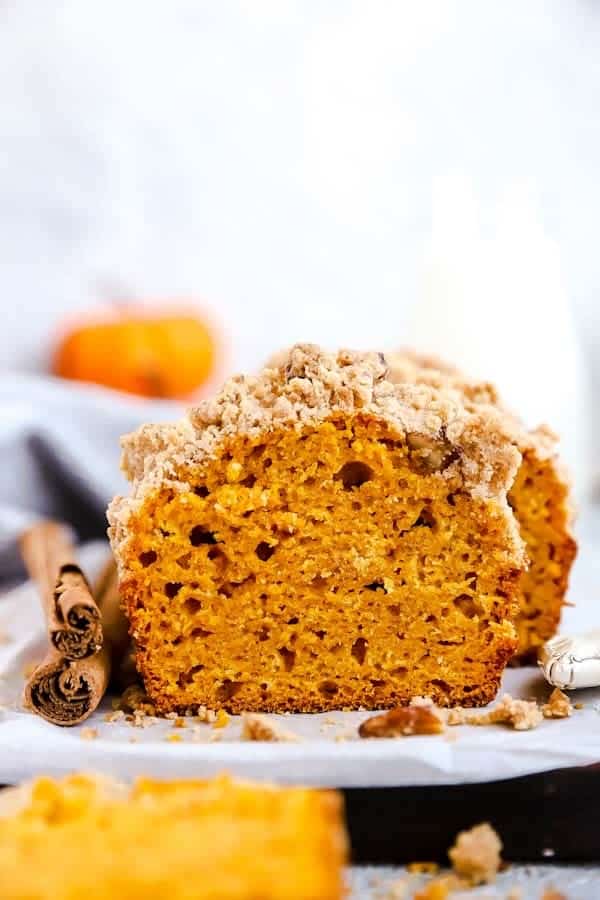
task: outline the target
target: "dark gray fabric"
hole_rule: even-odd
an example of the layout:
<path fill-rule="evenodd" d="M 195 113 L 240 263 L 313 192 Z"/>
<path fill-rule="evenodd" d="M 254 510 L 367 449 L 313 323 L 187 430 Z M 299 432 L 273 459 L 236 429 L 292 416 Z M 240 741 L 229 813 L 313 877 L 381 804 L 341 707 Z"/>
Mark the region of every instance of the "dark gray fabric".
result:
<path fill-rule="evenodd" d="M 118 438 L 144 422 L 174 419 L 181 415 L 182 408 L 174 404 L 146 401 L 86 385 L 71 384 L 58 379 L 21 375 L 3 375 L 0 381 L 0 585 L 23 574 L 15 543 L 21 531 L 39 517 L 52 516 L 69 522 L 81 540 L 102 536 L 106 529 L 105 509 L 111 497 L 127 488 L 119 468 L 120 450 Z"/>

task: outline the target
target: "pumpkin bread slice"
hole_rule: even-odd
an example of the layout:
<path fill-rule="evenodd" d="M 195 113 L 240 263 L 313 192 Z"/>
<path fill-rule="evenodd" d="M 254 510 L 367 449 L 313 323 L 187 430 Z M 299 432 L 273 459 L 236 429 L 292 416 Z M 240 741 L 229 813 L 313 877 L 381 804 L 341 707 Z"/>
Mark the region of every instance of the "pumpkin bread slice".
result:
<path fill-rule="evenodd" d="M 519 612 L 516 623 L 519 640 L 518 652 L 513 662 L 529 663 L 536 660 L 539 649 L 557 632 L 568 586 L 570 571 L 576 555 L 577 546 L 572 533 L 573 509 L 570 498 L 570 484 L 564 468 L 557 454 L 557 438 L 546 425 L 530 430 L 514 415 L 505 410 L 493 385 L 468 378 L 444 361 L 406 350 L 386 355 L 390 369 L 390 379 L 396 383 L 424 384 L 440 389 L 450 389 L 458 392 L 472 411 L 482 411 L 488 403 L 504 411 L 515 445 L 522 454 L 522 461 L 509 494 L 509 502 L 514 511 L 529 558 L 529 566 L 521 579 L 518 596 Z"/>
<path fill-rule="evenodd" d="M 286 788 L 235 781 L 223 776 L 207 781 L 154 781 L 140 778 L 132 787 L 89 774 L 73 774 L 58 782 L 45 777 L 3 792 L 0 798 L 0 865 L 3 900 L 187 900 L 339 900 L 346 895 L 342 875 L 348 849 L 340 796 L 334 792 L 292 787 Z"/>
<path fill-rule="evenodd" d="M 439 705 L 481 705 L 494 698 L 504 666 L 516 650 L 515 596 L 526 555 L 506 496 L 522 459 L 496 411 L 469 412 L 458 396 L 423 385 L 393 385 L 381 354 L 326 353 L 311 345 L 297 345 L 279 365 L 254 376 L 232 378 L 214 400 L 203 402 L 175 426 L 146 426 L 124 440 L 124 470 L 134 484 L 131 497 L 114 499 L 109 511 L 111 541 L 119 566 L 121 590 L 137 649 L 137 662 L 148 692 L 160 712 L 180 711 L 201 704 L 233 711 L 321 711 L 336 708 L 375 708 L 407 703 L 415 695 L 430 695 Z"/>

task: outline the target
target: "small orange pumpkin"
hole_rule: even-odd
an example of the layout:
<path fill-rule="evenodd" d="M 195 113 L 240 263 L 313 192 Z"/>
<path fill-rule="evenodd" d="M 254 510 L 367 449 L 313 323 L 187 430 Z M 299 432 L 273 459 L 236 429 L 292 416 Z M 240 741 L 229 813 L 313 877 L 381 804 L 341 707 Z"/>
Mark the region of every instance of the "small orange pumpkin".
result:
<path fill-rule="evenodd" d="M 114 314 L 83 322 L 70 328 L 59 342 L 53 359 L 52 372 L 60 377 L 95 383 L 111 388 L 147 397 L 164 398 L 186 398 L 206 381 L 213 371 L 215 360 L 215 344 L 211 331 L 198 316 L 188 311 L 169 310 L 164 312 L 141 309 L 124 308 Z"/>

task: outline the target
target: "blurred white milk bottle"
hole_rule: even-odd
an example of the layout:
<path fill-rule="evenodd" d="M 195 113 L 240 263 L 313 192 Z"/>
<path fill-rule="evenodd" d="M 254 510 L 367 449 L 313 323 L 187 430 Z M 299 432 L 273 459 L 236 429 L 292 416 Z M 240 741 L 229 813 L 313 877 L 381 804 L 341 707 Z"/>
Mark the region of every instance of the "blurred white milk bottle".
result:
<path fill-rule="evenodd" d="M 495 382 L 505 402 L 531 427 L 546 422 L 560 437 L 560 451 L 573 479 L 576 499 L 583 500 L 589 488 L 588 449 L 587 381 L 571 307 L 561 272 L 559 248 L 545 232 L 527 185 L 513 185 L 498 204 L 495 226 L 488 237 L 482 235 L 478 207 L 472 183 L 461 176 L 440 179 L 434 184 L 432 237 L 426 258 L 423 285 L 405 343 L 448 359 L 471 376 Z"/>

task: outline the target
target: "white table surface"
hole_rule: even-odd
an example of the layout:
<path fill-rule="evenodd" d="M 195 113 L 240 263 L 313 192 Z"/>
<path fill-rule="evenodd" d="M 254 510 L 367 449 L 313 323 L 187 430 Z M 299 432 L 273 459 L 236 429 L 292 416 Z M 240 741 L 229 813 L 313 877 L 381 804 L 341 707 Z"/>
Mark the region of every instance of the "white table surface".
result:
<path fill-rule="evenodd" d="M 485 885 L 469 891 L 451 894 L 452 900 L 505 900 L 510 890 L 519 887 L 522 892 L 522 900 L 540 900 L 545 889 L 553 888 L 563 894 L 566 900 L 597 900 L 600 896 L 600 866 L 515 865 L 500 874 L 493 885 Z M 408 875 L 403 867 L 354 867 L 350 870 L 348 879 L 351 890 L 350 900 L 412 900 L 415 890 L 427 881 L 428 877 Z M 399 889 L 394 894 L 394 887 L 406 882 L 405 898 Z"/>

